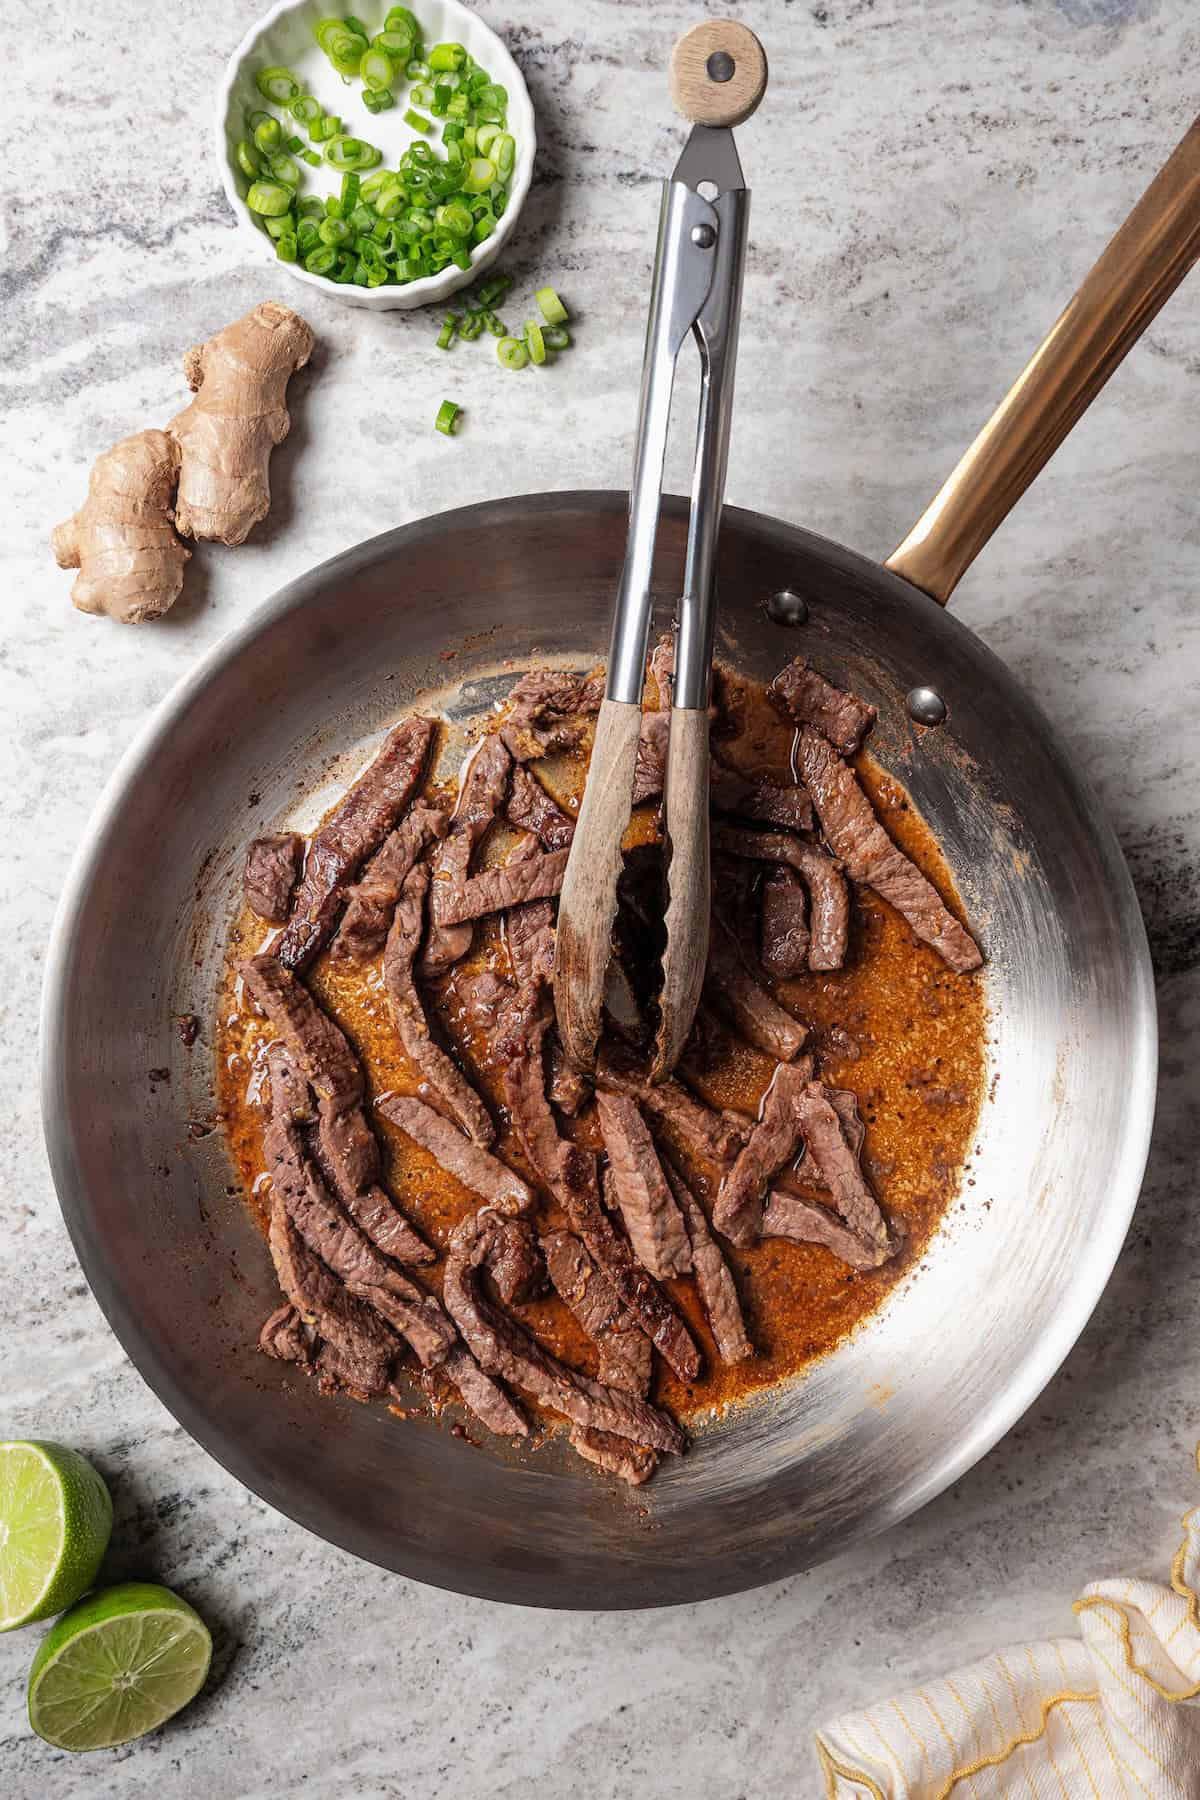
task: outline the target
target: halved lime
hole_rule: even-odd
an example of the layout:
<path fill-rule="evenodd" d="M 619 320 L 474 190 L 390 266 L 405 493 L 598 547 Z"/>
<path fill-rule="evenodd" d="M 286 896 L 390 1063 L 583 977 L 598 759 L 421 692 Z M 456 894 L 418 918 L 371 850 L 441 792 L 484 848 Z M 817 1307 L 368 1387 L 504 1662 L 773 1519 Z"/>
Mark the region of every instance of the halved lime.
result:
<path fill-rule="evenodd" d="M 77 1452 L 51 1442 L 0 1441 L 0 1632 L 47 1618 L 71 1605 L 91 1586 L 108 1543 L 112 1525 L 112 1505 L 108 1490 L 96 1470 Z"/>
<path fill-rule="evenodd" d="M 211 1636 L 196 1611 L 169 1590 L 156 1584 L 129 1582 L 96 1592 L 74 1606 L 50 1630 L 35 1656 L 28 1682 L 29 1720 L 35 1732 L 52 1745 L 75 1752 L 115 1747 L 154 1730 L 193 1699 L 205 1682 L 211 1658 Z"/>

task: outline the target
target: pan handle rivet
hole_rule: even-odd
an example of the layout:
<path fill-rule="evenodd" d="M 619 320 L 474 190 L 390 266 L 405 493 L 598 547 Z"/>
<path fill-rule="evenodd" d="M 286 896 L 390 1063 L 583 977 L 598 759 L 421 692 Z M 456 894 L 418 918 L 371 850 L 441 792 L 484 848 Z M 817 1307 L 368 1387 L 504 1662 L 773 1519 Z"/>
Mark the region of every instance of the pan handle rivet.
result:
<path fill-rule="evenodd" d="M 807 622 L 809 615 L 808 605 L 804 598 L 789 588 L 784 588 L 770 596 L 765 603 L 765 610 L 768 616 L 773 622 L 782 626 L 798 626 Z"/>
<path fill-rule="evenodd" d="M 732 80 L 736 67 L 733 57 L 726 51 L 717 50 L 711 53 L 706 62 L 706 71 L 710 79 L 720 84 Z"/>
<path fill-rule="evenodd" d="M 933 688 L 926 686 L 916 686 L 908 694 L 906 700 L 906 709 L 910 718 L 916 723 L 925 726 L 934 727 L 943 723 L 947 715 L 947 708 L 943 699 Z"/>
<path fill-rule="evenodd" d="M 691 241 L 698 247 L 702 249 L 711 248 L 716 242 L 716 232 L 712 225 L 704 222 L 695 225 L 691 232 Z"/>

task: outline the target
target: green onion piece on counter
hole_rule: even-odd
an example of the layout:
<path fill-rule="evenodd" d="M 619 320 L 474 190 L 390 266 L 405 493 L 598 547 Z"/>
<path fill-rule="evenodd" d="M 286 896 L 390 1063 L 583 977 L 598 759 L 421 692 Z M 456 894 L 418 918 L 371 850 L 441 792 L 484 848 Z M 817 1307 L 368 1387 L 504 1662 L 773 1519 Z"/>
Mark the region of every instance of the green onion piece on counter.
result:
<path fill-rule="evenodd" d="M 404 112 L 404 120 L 412 129 L 427 133 L 431 132 L 433 128 L 431 120 L 421 115 L 411 108 Z"/>
<path fill-rule="evenodd" d="M 312 95 L 301 94 L 288 103 L 288 110 L 292 117 L 305 126 L 310 126 L 323 115 L 323 110 L 319 101 Z"/>
<path fill-rule="evenodd" d="M 546 348 L 543 328 L 536 321 L 528 321 L 525 326 L 524 337 L 530 361 L 536 366 L 544 364 L 546 360 Z"/>
<path fill-rule="evenodd" d="M 276 255 L 279 260 L 289 263 L 295 263 L 298 259 L 298 241 L 295 233 L 289 231 L 281 234 L 276 240 Z"/>
<path fill-rule="evenodd" d="M 497 357 L 503 367 L 510 370 L 519 370 L 525 367 L 529 359 L 529 353 L 524 343 L 511 336 L 505 336 L 500 338 L 497 344 Z"/>
<path fill-rule="evenodd" d="M 429 52 L 428 59 L 431 70 L 450 71 L 459 71 L 466 62 L 466 52 L 464 47 L 457 43 L 442 43 L 434 46 Z"/>
<path fill-rule="evenodd" d="M 502 133 L 493 141 L 489 155 L 496 168 L 500 181 L 506 181 L 512 172 L 515 160 L 515 139 L 507 133 Z"/>
<path fill-rule="evenodd" d="M 282 127 L 275 117 L 269 116 L 254 129 L 254 145 L 260 151 L 269 155 L 281 149 Z"/>
<path fill-rule="evenodd" d="M 300 93 L 300 85 L 292 71 L 284 67 L 274 66 L 257 71 L 255 79 L 257 89 L 266 98 L 278 104 L 285 104 Z"/>
<path fill-rule="evenodd" d="M 459 336 L 465 341 L 474 341 L 481 335 L 484 328 L 484 322 L 482 314 L 468 314 L 459 327 Z"/>
<path fill-rule="evenodd" d="M 479 287 L 477 297 L 479 306 L 484 310 L 507 292 L 512 284 L 512 278 L 502 273 L 490 276 Z"/>
<path fill-rule="evenodd" d="M 567 310 L 552 287 L 548 285 L 539 289 L 535 297 L 543 318 L 548 325 L 555 326 L 564 324 L 569 316 Z"/>
<path fill-rule="evenodd" d="M 235 152 L 235 159 L 242 172 L 253 182 L 260 173 L 261 166 L 260 159 L 253 145 L 247 139 L 238 141 Z"/>
<path fill-rule="evenodd" d="M 485 158 L 474 158 L 466 164 L 461 184 L 464 192 L 475 194 L 488 192 L 495 181 L 496 175 L 495 167 L 491 161 Z"/>
<path fill-rule="evenodd" d="M 322 243 L 335 248 L 339 247 L 348 241 L 352 234 L 350 225 L 344 219 L 328 217 L 318 226 L 318 234 Z"/>
<path fill-rule="evenodd" d="M 292 189 L 277 182 L 258 180 L 251 185 L 246 196 L 246 203 L 251 211 L 264 217 L 275 217 L 290 211 L 294 197 Z"/>
<path fill-rule="evenodd" d="M 452 344 L 457 333 L 459 320 L 455 314 L 448 314 L 445 319 L 436 339 L 436 347 L 442 350 L 448 350 Z"/>
<path fill-rule="evenodd" d="M 362 56 L 359 69 L 360 76 L 367 89 L 386 89 L 390 87 L 395 77 L 395 70 L 391 59 L 383 49 L 371 48 Z"/>
<path fill-rule="evenodd" d="M 304 267 L 310 272 L 319 275 L 329 273 L 335 269 L 338 260 L 337 251 L 329 245 L 321 244 L 306 255 Z"/>
<path fill-rule="evenodd" d="M 300 180 L 300 170 L 294 159 L 282 152 L 271 157 L 268 164 L 270 174 L 277 181 L 292 187 L 297 187 Z"/>
<path fill-rule="evenodd" d="M 453 436 L 457 428 L 457 423 L 463 409 L 452 401 L 445 400 L 440 405 L 435 422 L 435 429 L 447 436 Z"/>
<path fill-rule="evenodd" d="M 509 335 L 507 327 L 494 311 L 485 310 L 483 317 L 486 326 L 491 335 L 499 339 L 503 339 Z"/>
<path fill-rule="evenodd" d="M 356 137 L 344 133 L 328 141 L 324 153 L 326 161 L 337 170 L 360 172 L 371 169 L 381 162 L 383 156 L 377 148 Z"/>
<path fill-rule="evenodd" d="M 318 221 L 327 215 L 324 203 L 320 198 L 314 195 L 309 195 L 300 199 L 296 209 L 300 218 Z"/>
<path fill-rule="evenodd" d="M 544 327 L 542 334 L 545 345 L 548 350 L 560 351 L 570 347 L 571 343 L 570 333 L 565 326 L 554 325 Z"/>
<path fill-rule="evenodd" d="M 377 114 L 387 110 L 394 106 L 395 100 L 393 93 L 389 88 L 369 88 L 364 90 L 363 99 L 364 104 L 372 114 Z"/>
<path fill-rule="evenodd" d="M 431 71 L 429 65 L 419 58 L 414 58 L 406 65 L 405 72 L 406 78 L 411 82 L 428 80 Z"/>

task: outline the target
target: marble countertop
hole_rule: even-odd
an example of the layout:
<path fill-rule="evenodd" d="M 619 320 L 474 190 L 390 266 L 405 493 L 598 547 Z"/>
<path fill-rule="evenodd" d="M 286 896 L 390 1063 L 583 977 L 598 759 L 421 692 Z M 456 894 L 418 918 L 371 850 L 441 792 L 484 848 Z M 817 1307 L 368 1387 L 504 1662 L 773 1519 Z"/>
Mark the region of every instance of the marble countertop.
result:
<path fill-rule="evenodd" d="M 980 1465 L 920 1514 L 853 1555 L 768 1589 L 698 1607 L 632 1616 L 538 1614 L 444 1595 L 355 1564 L 251 1498 L 181 1431 L 127 1362 L 85 1285 L 66 1238 L 41 1147 L 33 1034 L 45 942 L 67 862 L 107 773 L 146 713 L 203 651 L 290 577 L 346 544 L 460 499 L 626 481 L 658 178 L 678 146 L 661 75 L 671 41 L 699 10 L 685 1 L 563 0 L 535 25 L 507 0 L 483 0 L 528 74 L 543 143 L 515 263 L 557 284 L 579 312 L 578 348 L 550 374 L 511 377 L 483 353 L 443 364 L 427 316 L 354 312 L 272 274 L 233 227 L 209 159 L 209 107 L 224 59 L 256 15 L 256 0 L 111 0 L 91 12 L 51 0 L 11 45 L 24 125 L 56 146 L 49 165 L 10 155 L 4 172 L 0 440 L 4 492 L 0 904 L 0 1292 L 0 1434 L 58 1437 L 93 1454 L 117 1497 L 112 1573 L 148 1573 L 180 1587 L 214 1625 L 218 1650 L 211 1688 L 171 1729 L 130 1749 L 77 1765 L 28 1735 L 22 1689 L 36 1631 L 0 1641 L 0 1790 L 20 1795 L 328 1795 L 434 1797 L 678 1795 L 776 1800 L 820 1790 L 809 1741 L 815 1720 L 1011 1639 L 1072 1630 L 1070 1600 L 1086 1579 L 1117 1572 L 1163 1574 L 1197 1484 L 1200 1239 L 1190 1227 L 1200 1146 L 1200 882 L 1196 454 L 1200 444 L 1200 284 L 1183 288 L 964 583 L 955 604 L 1061 723 L 1116 824 L 1141 894 L 1156 960 L 1163 1033 L 1161 1102 L 1145 1192 L 1117 1270 L 1083 1339 L 1027 1417 Z M 884 555 L 908 526 L 1191 117 L 1200 33 L 1193 0 L 763 0 L 738 9 L 770 48 L 770 99 L 740 138 L 755 205 L 729 497 Z M 136 632 L 76 614 L 46 545 L 51 525 L 79 505 L 94 454 L 181 405 L 183 350 L 274 291 L 302 305 L 320 337 L 311 375 L 296 383 L 297 428 L 273 462 L 276 510 L 242 550 L 203 549 L 169 620 Z M 472 416 L 456 442 L 431 432 L 437 402 L 462 383 Z M 687 403 L 667 476 L 686 487 Z"/>

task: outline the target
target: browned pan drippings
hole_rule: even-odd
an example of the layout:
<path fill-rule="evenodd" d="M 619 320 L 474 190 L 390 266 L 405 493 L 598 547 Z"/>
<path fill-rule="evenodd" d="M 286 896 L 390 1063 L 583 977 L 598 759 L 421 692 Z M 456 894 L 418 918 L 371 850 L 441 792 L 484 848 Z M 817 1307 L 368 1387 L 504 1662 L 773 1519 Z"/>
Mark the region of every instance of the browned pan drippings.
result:
<path fill-rule="evenodd" d="M 965 1179 L 984 1086 L 987 1019 L 981 977 L 952 974 L 889 907 L 868 890 L 855 888 L 848 965 L 840 972 L 796 978 L 781 990 L 791 1008 L 809 1025 L 823 1080 L 856 1093 L 867 1128 L 864 1164 L 889 1220 L 902 1225 L 907 1241 L 899 1256 L 875 1272 L 852 1273 L 826 1249 L 769 1238 L 747 1251 L 725 1246 L 739 1284 L 757 1356 L 732 1368 L 719 1364 L 690 1279 L 665 1284 L 706 1352 L 701 1378 L 686 1387 L 657 1360 L 653 1397 L 686 1417 L 749 1396 L 790 1376 L 832 1348 L 876 1308 L 921 1256 Z M 236 984 L 227 978 L 217 1044 L 220 1104 L 231 1151 L 250 1204 L 262 1225 L 262 1115 L 255 1100 L 265 1080 L 263 1056 L 273 1028 L 238 1005 Z M 392 1028 L 378 961 L 364 965 L 337 960 L 324 953 L 307 975 L 313 991 L 346 1032 L 363 1062 L 370 1096 L 415 1092 L 419 1083 Z M 466 1034 L 455 988 L 459 977 L 492 965 L 507 973 L 507 954 L 496 919 L 478 925 L 473 950 L 457 969 L 425 985 L 428 1015 L 445 1042 L 455 1046 L 500 1124 L 498 1151 L 526 1174 L 480 1043 Z M 407 1213 L 440 1249 L 454 1225 L 479 1202 L 376 1112 L 390 1186 Z M 737 713 L 736 765 L 743 773 L 789 781 L 793 736 L 758 685 L 731 677 L 723 697 L 726 710 Z M 689 1080 L 710 1103 L 754 1114 L 773 1069 L 772 1061 L 717 1028 L 700 1059 L 686 1065 Z M 952 904 L 954 885 L 930 832 L 898 785 L 864 753 L 854 763 L 887 829 Z M 548 1349 L 582 1370 L 595 1373 L 597 1353 L 561 1301 L 549 1298 L 515 1309 Z M 538 771 L 567 810 L 576 811 L 587 761 L 585 754 L 556 758 Z M 265 930 L 247 909 L 231 929 L 230 961 L 259 946 Z M 482 845 L 477 867 L 502 859 L 514 840 L 509 828 L 496 825 Z M 655 808 L 637 808 L 626 844 L 654 836 Z M 592 1144 L 588 1126 L 565 1121 L 562 1129 Z M 548 1202 L 542 1217 L 547 1225 L 560 1223 Z M 706 1170 L 689 1170 L 702 1193 Z M 427 1273 L 431 1285 L 440 1286 L 440 1264 Z"/>

